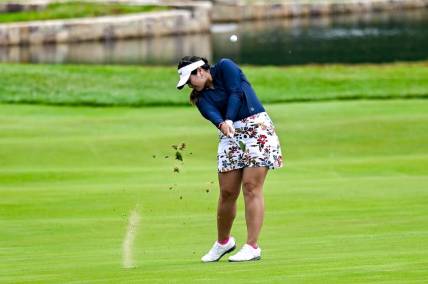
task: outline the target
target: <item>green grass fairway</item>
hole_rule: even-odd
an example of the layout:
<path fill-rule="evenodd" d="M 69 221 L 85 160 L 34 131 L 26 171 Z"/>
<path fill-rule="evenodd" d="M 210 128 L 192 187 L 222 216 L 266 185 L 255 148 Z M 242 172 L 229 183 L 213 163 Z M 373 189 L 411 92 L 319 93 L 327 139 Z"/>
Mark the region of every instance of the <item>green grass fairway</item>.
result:
<path fill-rule="evenodd" d="M 197 110 L 189 107 L 116 108 L 65 107 L 33 105 L 0 105 L 0 283 L 330 283 L 425 283 L 428 278 L 428 100 L 407 100 L 297 103 L 266 105 L 277 128 L 286 158 L 287 167 L 270 173 L 265 188 L 266 218 L 260 241 L 263 252 L 263 261 L 248 263 L 228 263 L 225 258 L 220 263 L 202 264 L 198 260 L 212 244 L 216 236 L 215 213 L 218 191 L 216 181 L 216 156 L 217 134 L 212 125 L 200 117 Z M 136 269 L 122 269 L 122 244 L 129 214 L 138 203 L 141 221 L 135 244 Z M 186 142 L 188 146 L 180 175 L 173 173 L 174 161 L 163 156 L 173 154 L 170 144 Z M 240 246 L 246 240 L 242 196 L 233 232 Z"/>
<path fill-rule="evenodd" d="M 59 105 L 126 106 L 145 106 L 188 105 L 188 95 L 191 91 L 187 87 L 180 92 L 176 88 L 178 75 L 174 66 L 109 66 L 63 65 L 7 64 L 0 64 L 0 103 L 17 103 Z M 263 103 L 270 103 L 339 100 L 408 98 L 428 98 L 428 62 L 411 63 L 340 65 L 316 65 L 285 67 L 263 66 L 265 67 L 243 66 L 243 69 Z"/>

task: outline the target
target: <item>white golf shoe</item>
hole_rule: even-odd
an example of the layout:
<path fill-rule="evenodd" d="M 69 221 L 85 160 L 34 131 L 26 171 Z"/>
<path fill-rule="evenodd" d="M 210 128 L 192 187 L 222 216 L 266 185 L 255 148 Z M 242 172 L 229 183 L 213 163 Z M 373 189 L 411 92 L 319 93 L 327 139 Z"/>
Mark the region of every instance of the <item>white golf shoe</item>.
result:
<path fill-rule="evenodd" d="M 229 237 L 229 239 L 227 243 L 223 245 L 219 244 L 217 240 L 208 253 L 201 258 L 202 262 L 215 262 L 217 261 L 226 254 L 229 253 L 235 249 L 236 247 L 235 239 L 233 237 Z"/>
<path fill-rule="evenodd" d="M 229 261 L 232 262 L 238 262 L 247 261 L 260 260 L 261 258 L 261 250 L 259 246 L 256 250 L 251 246 L 247 244 L 245 244 L 241 249 L 239 252 L 234 255 L 229 257 Z"/>

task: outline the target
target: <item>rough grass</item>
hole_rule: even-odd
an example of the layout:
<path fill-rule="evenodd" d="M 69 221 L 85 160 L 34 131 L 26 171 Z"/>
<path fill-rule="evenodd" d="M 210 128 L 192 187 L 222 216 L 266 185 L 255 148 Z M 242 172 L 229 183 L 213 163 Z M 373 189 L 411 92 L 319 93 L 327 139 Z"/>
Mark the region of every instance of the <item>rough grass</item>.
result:
<path fill-rule="evenodd" d="M 177 74 L 175 67 L 111 66 L 0 64 L 0 103 L 20 103 L 62 105 L 126 106 L 169 105 L 188 105 L 188 87 L 181 91 L 176 90 Z M 418 98 L 428 98 L 428 70 L 426 61 L 421 63 L 402 63 L 378 65 L 330 65 L 287 67 L 260 67 L 244 66 L 243 69 L 263 103 L 363 99 Z"/>
<path fill-rule="evenodd" d="M 168 8 L 152 5 L 134 6 L 123 4 L 89 3 L 91 2 L 66 2 L 62 3 L 49 3 L 46 9 L 35 11 L 25 11 L 4 13 L 0 13 L 0 23 L 6 23 L 30 21 L 79 18 L 94 17 L 112 15 L 119 15 L 133 13 L 140 13 L 165 10 Z"/>
<path fill-rule="evenodd" d="M 428 231 L 428 179 L 426 168 L 428 161 L 428 100 L 408 100 L 304 103 L 265 105 L 275 123 L 285 153 L 287 167 L 269 173 L 265 188 L 266 218 L 259 245 L 263 248 L 263 258 L 261 262 L 233 264 L 225 262 L 202 264 L 198 261 L 215 239 L 215 213 L 218 191 L 216 183 L 216 129 L 193 109 L 180 107 L 120 108 L 63 107 L 28 105 L 0 105 L 0 283 L 11 283 L 298 283 L 422 283 L 427 279 Z M 122 242 L 126 232 L 129 214 L 138 203 L 141 218 L 139 230 L 136 235 L 134 257 L 137 268 L 128 270 L 122 268 Z M 188 146 L 180 174 L 173 174 L 174 161 L 163 157 L 172 154 L 171 144 L 185 142 Z M 240 246 L 246 240 L 242 196 L 233 233 Z M 88 76 L 98 68 L 50 67 L 69 72 L 78 70 L 77 77 L 84 80 L 83 70 L 88 70 Z M 114 85 L 116 76 L 110 75 L 103 90 Z M 67 84 L 71 89 L 72 83 L 80 84 L 75 77 Z M 108 69 L 123 74 L 128 69 Z M 285 69 L 284 75 L 297 71 Z"/>

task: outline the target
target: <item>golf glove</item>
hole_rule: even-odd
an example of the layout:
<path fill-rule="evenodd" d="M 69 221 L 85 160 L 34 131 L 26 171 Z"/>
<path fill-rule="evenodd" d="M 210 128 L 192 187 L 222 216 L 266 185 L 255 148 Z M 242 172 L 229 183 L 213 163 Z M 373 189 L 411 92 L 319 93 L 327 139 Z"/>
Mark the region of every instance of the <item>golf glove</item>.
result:
<path fill-rule="evenodd" d="M 235 133 L 235 129 L 233 125 L 233 122 L 230 120 L 226 120 L 225 123 L 229 126 L 230 132 L 228 135 L 228 137 L 232 138 L 233 137 Z"/>

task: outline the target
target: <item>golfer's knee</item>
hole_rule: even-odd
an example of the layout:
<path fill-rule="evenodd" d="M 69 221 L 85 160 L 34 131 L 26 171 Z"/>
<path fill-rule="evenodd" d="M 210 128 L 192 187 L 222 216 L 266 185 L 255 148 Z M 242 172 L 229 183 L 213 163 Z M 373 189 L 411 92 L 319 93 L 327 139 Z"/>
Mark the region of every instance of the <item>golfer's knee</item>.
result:
<path fill-rule="evenodd" d="M 243 181 L 243 193 L 245 198 L 253 198 L 260 194 L 261 186 L 261 184 L 253 180 Z"/>
<path fill-rule="evenodd" d="M 226 189 L 222 189 L 220 193 L 221 199 L 225 201 L 232 201 L 236 200 L 239 194 L 239 192 L 235 192 L 234 190 Z"/>

